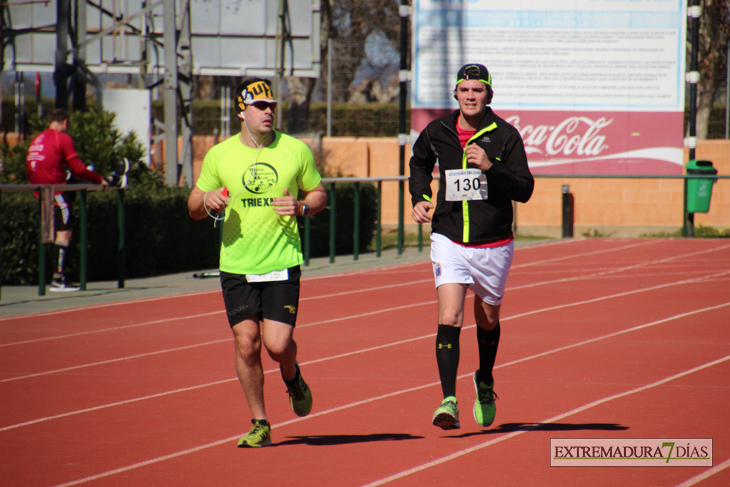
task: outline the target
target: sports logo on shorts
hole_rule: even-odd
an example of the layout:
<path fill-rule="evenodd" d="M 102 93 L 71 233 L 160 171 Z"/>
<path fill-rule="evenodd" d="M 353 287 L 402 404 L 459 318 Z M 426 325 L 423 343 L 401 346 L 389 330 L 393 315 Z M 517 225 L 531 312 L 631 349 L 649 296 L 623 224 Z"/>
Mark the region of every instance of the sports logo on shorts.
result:
<path fill-rule="evenodd" d="M 434 267 L 434 273 L 436 278 L 440 277 L 441 273 L 441 264 L 439 263 L 433 263 Z"/>
<path fill-rule="evenodd" d="M 286 308 L 289 312 L 291 314 L 296 314 L 296 306 L 291 305 L 287 305 L 283 307 Z"/>
<path fill-rule="evenodd" d="M 256 163 L 245 171 L 242 178 L 242 182 L 245 188 L 250 192 L 260 194 L 265 192 L 276 185 L 278 181 L 278 173 L 273 167 L 268 164 L 262 163 Z"/>

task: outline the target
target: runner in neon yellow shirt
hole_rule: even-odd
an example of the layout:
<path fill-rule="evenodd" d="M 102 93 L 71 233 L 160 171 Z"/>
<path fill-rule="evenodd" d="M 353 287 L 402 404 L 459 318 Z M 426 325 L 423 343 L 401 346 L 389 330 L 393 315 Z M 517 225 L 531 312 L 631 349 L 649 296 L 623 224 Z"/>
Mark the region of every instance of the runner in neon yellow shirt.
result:
<path fill-rule="evenodd" d="M 271 428 L 266 414 L 263 392 L 264 375 L 260 356 L 262 342 L 272 358 L 280 364 L 281 374 L 287 386 L 293 411 L 299 416 L 308 415 L 312 407 L 312 392 L 303 379 L 296 360 L 298 344 L 292 339 L 298 308 L 302 255 L 296 216 L 309 216 L 325 208 L 327 197 L 309 147 L 297 140 L 274 130 L 274 114 L 277 103 L 268 80 L 248 77 L 236 90 L 236 110 L 241 122 L 241 133 L 212 148 L 205 157 L 200 177 L 188 200 L 189 214 L 196 220 L 225 211 L 224 233 L 220 256 L 221 283 L 226 310 L 236 345 L 236 369 L 253 417 L 251 431 L 239 440 L 238 447 L 257 447 L 271 445 Z"/>

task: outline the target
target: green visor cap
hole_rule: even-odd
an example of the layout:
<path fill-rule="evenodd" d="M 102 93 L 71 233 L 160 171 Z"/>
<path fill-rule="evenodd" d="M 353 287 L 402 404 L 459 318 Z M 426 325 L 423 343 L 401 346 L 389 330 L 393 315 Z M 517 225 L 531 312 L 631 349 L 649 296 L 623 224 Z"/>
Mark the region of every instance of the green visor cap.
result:
<path fill-rule="evenodd" d="M 457 74 L 456 86 L 464 80 L 478 80 L 491 87 L 491 76 L 485 66 L 480 64 L 468 64 L 461 67 Z"/>

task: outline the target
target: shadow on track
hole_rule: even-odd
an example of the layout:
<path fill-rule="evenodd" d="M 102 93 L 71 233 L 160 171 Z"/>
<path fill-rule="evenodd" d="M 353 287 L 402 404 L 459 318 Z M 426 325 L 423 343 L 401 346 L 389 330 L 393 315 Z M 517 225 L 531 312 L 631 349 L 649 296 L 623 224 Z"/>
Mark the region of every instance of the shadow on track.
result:
<path fill-rule="evenodd" d="M 408 434 L 400 434 L 383 433 L 379 434 L 357 435 L 332 435 L 310 436 L 293 436 L 284 441 L 275 444 L 274 446 L 283 446 L 303 444 L 313 446 L 321 446 L 351 444 L 364 443 L 380 441 L 399 441 L 406 440 L 423 439 L 423 436 L 415 436 Z"/>

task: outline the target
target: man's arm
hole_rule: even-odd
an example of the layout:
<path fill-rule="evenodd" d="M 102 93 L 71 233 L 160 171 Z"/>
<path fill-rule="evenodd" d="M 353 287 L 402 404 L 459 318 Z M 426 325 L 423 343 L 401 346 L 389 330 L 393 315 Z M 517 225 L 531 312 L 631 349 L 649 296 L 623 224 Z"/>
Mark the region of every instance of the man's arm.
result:
<path fill-rule="evenodd" d="M 72 173 L 80 178 L 95 184 L 100 184 L 107 186 L 107 181 L 101 176 L 87 169 L 85 165 L 78 156 L 73 141 L 70 136 L 64 133 L 60 137 L 59 142 L 60 148 L 67 165 Z"/>
<path fill-rule="evenodd" d="M 188 202 L 188 208 L 190 216 L 195 220 L 200 220 L 208 216 L 210 212 L 219 213 L 225 209 L 227 205 L 228 199 L 223 193 L 224 188 L 220 188 L 211 191 L 205 192 L 196 186 L 191 192 Z"/>
<path fill-rule="evenodd" d="M 522 140 L 518 133 L 514 132 L 506 141 L 499 158 L 490 161 L 483 149 L 475 143 L 469 145 L 466 150 L 467 162 L 475 166 L 485 173 L 495 188 L 511 200 L 524 203 L 528 201 L 532 194 L 534 187 L 534 179 L 530 173 Z"/>
<path fill-rule="evenodd" d="M 534 179 L 529 169 L 523 142 L 518 132 L 515 131 L 506 141 L 499 161 L 496 161 L 487 172 L 487 177 L 492 179 L 496 184 L 497 189 L 510 199 L 518 202 L 525 203 L 530 199 L 534 189 Z"/>
<path fill-rule="evenodd" d="M 431 187 L 431 183 L 433 179 L 432 172 L 436 162 L 437 157 L 429 139 L 428 126 L 421 133 L 413 146 L 413 155 L 410 160 L 409 164 L 410 172 L 408 183 L 413 205 L 415 207 L 421 202 L 427 202 L 431 205 L 432 194 Z"/>

